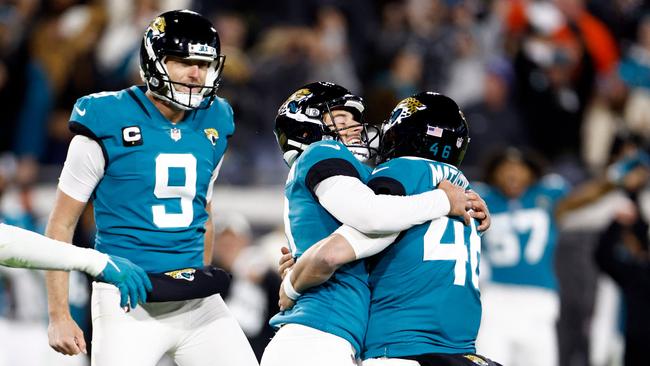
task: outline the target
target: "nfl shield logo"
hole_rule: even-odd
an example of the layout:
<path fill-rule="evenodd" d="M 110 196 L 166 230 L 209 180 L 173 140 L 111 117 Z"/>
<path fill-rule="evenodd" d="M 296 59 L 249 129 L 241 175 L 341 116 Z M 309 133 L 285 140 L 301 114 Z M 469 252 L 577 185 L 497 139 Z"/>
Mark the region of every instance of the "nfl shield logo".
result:
<path fill-rule="evenodd" d="M 177 128 L 172 128 L 170 131 L 171 138 L 175 141 L 177 141 L 181 139 L 181 130 Z"/>

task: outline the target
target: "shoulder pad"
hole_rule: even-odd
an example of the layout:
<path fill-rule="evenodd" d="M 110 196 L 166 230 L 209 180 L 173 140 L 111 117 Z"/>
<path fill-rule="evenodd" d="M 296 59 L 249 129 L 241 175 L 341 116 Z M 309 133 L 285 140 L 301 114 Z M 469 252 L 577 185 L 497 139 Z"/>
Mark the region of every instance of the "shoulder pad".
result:
<path fill-rule="evenodd" d="M 202 122 L 202 128 L 214 128 L 219 131 L 219 133 L 229 138 L 235 132 L 234 115 L 233 110 L 229 103 L 224 98 L 216 97 L 211 106 L 206 111 L 207 115 Z"/>
<path fill-rule="evenodd" d="M 101 131 L 104 124 L 102 121 L 108 111 L 112 111 L 115 107 L 116 99 L 121 99 L 125 91 L 119 91 L 117 92 L 104 92 L 92 94 L 79 98 L 73 107 L 69 122 L 69 127 L 72 132 L 76 134 L 80 134 L 95 139 L 103 137 L 105 133 Z"/>
<path fill-rule="evenodd" d="M 320 141 L 312 144 L 300 155 L 298 163 L 310 165 L 326 159 L 341 159 L 353 162 L 357 161 L 353 154 L 344 145 L 337 141 L 330 140 L 326 141 Z"/>

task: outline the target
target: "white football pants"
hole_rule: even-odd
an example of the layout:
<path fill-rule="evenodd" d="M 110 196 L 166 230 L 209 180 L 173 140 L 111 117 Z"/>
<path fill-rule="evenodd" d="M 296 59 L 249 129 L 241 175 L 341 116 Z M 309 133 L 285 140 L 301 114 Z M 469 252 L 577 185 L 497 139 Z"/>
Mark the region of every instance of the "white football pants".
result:
<path fill-rule="evenodd" d="M 93 285 L 92 300 L 92 315 L 93 329 L 91 366 L 154 366 L 164 354 L 168 354 L 180 366 L 256 366 L 258 363 L 246 337 L 218 293 L 207 298 L 182 301 L 145 304 L 126 312 L 119 306 L 120 296 L 117 287 L 96 281 Z"/>
<path fill-rule="evenodd" d="M 265 349 L 260 366 L 334 366 L 358 366 L 354 348 L 348 341 L 341 337 L 299 324 L 288 324 L 281 327 Z"/>
<path fill-rule="evenodd" d="M 558 353 L 556 324 L 559 313 L 559 296 L 551 290 L 527 286 L 503 285 L 487 283 L 481 286 L 481 299 L 483 310 L 483 315 L 477 342 L 477 353 L 485 356 L 503 365 L 514 366 L 558 366 Z"/>

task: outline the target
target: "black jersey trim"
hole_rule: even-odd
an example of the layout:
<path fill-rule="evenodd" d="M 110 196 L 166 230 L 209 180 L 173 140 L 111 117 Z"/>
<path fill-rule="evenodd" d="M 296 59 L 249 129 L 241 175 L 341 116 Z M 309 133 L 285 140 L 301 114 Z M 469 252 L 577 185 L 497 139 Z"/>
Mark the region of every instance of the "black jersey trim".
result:
<path fill-rule="evenodd" d="M 131 89 L 128 89 L 127 92 L 129 96 L 131 96 L 138 105 L 145 113 L 150 119 L 151 117 L 151 116 L 144 104 L 142 102 Z"/>
<path fill-rule="evenodd" d="M 305 182 L 309 190 L 314 194 L 314 189 L 317 184 L 330 177 L 339 175 L 344 176 L 348 176 L 360 179 L 359 173 L 352 163 L 346 160 L 338 158 L 331 158 L 320 161 L 312 166 L 306 176 L 306 180 Z"/>
<path fill-rule="evenodd" d="M 397 180 L 393 178 L 387 177 L 377 177 L 370 180 L 367 185 L 377 194 L 381 194 L 402 196 L 406 196 L 406 191 L 403 185 Z"/>
<path fill-rule="evenodd" d="M 68 126 L 71 132 L 75 134 L 82 135 L 87 137 L 97 142 L 101 148 L 105 161 L 105 166 L 105 171 L 109 163 L 109 157 L 105 146 L 102 140 L 93 133 L 88 127 L 83 124 L 76 121 L 70 121 Z"/>

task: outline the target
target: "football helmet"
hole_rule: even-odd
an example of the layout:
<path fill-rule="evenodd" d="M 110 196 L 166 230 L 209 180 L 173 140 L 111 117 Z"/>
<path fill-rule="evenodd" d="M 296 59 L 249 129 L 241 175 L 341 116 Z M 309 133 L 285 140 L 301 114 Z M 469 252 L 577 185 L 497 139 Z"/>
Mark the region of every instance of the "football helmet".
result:
<path fill-rule="evenodd" d="M 397 157 L 406 156 L 420 157 L 450 164 L 459 167 L 463 159 L 470 140 L 468 124 L 462 112 L 452 99 L 444 95 L 432 92 L 422 92 L 399 102 L 391 113 L 390 117 L 382 126 L 382 136 L 380 144 L 378 160 L 381 163 Z"/>
<path fill-rule="evenodd" d="M 324 140 L 338 140 L 342 142 L 340 132 L 344 129 L 337 129 L 325 124 L 324 118 L 328 113 L 333 121 L 332 110 L 346 110 L 354 115 L 354 120 L 360 123 L 362 127 L 360 143 L 346 145 L 356 158 L 363 162 L 368 161 L 376 155 L 377 148 L 372 146 L 373 141 L 378 137 L 378 127 L 368 126 L 363 120 L 365 105 L 363 99 L 350 93 L 347 89 L 337 84 L 326 82 L 316 82 L 305 85 L 293 93 L 281 106 L 275 119 L 275 126 L 274 131 L 285 160 L 289 165 L 312 143 Z"/>
<path fill-rule="evenodd" d="M 209 21 L 199 14 L 188 10 L 176 10 L 161 14 L 151 22 L 144 34 L 140 49 L 140 70 L 141 76 L 147 87 L 155 96 L 170 103 L 180 109 L 189 110 L 200 108 L 207 108 L 213 101 L 219 84 L 226 56 L 220 54 L 220 40 L 217 32 Z M 167 56 L 173 56 L 188 60 L 196 60 L 209 62 L 208 69 L 204 85 L 183 83 L 171 80 L 168 71 L 165 61 Z M 187 92 L 178 91 L 178 86 L 184 86 L 191 89 Z M 192 88 L 199 88 L 199 92 L 192 93 Z"/>

